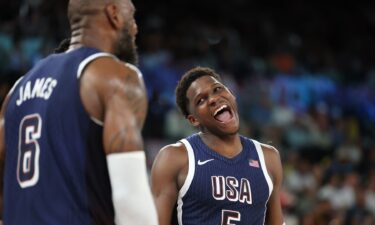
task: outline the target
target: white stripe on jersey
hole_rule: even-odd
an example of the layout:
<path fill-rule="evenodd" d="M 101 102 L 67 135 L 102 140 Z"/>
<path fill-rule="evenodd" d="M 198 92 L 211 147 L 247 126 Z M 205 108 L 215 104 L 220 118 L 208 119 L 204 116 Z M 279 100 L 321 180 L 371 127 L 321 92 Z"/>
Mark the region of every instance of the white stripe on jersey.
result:
<path fill-rule="evenodd" d="M 273 184 L 271 179 L 269 175 L 267 170 L 266 165 L 264 158 L 263 149 L 262 151 L 261 145 L 258 141 L 254 140 L 252 140 L 256 148 L 258 155 L 259 159 L 263 172 L 264 175 L 268 184 L 269 190 L 269 197 L 270 197 L 273 190 Z"/>
<path fill-rule="evenodd" d="M 98 53 L 91 55 L 85 59 L 81 62 L 78 68 L 77 75 L 78 80 L 81 76 L 83 71 L 88 64 L 89 63 L 95 59 L 101 57 L 111 57 L 117 59 L 114 55 L 113 55 L 109 53 L 102 52 Z"/>
<path fill-rule="evenodd" d="M 17 86 L 24 77 L 25 76 L 21 76 L 14 84 L 13 86 L 8 93 L 8 96 L 10 96 L 13 92 Z"/>
<path fill-rule="evenodd" d="M 183 203 L 182 199 L 188 191 L 193 179 L 195 172 L 195 158 L 194 153 L 192 147 L 189 142 L 185 139 L 180 140 L 185 146 L 187 150 L 188 154 L 188 173 L 185 181 L 181 189 L 180 188 L 177 204 L 178 204 L 177 208 L 177 212 L 178 220 L 179 225 L 183 225 L 182 220 L 182 209 Z"/>
<path fill-rule="evenodd" d="M 93 122 L 100 126 L 103 126 L 104 124 L 104 122 L 103 122 L 98 119 L 95 119 L 97 118 L 90 116 L 92 117 L 90 117 Z"/>
<path fill-rule="evenodd" d="M 143 76 L 140 70 L 134 65 L 129 63 L 125 63 L 125 65 L 134 70 L 137 74 L 139 78 L 143 79 Z"/>

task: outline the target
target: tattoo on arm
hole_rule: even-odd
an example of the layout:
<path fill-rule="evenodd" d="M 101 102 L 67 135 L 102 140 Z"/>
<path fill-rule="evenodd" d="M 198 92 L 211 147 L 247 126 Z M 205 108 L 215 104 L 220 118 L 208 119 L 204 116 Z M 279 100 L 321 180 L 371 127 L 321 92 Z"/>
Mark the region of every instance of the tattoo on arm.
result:
<path fill-rule="evenodd" d="M 111 153 L 115 153 L 122 152 L 122 150 L 126 145 L 127 140 L 126 135 L 126 128 L 121 129 L 123 130 L 118 131 L 120 132 L 114 134 L 109 143 L 109 150 Z"/>
<path fill-rule="evenodd" d="M 131 108 L 134 113 L 135 117 L 140 128 L 140 130 L 143 126 L 144 121 L 146 116 L 147 108 L 147 102 L 146 91 L 144 87 L 140 82 L 141 82 L 138 77 L 138 76 L 134 74 L 129 74 L 131 75 L 126 76 L 125 80 L 126 84 L 126 97 L 128 104 Z"/>
<path fill-rule="evenodd" d="M 139 78 L 133 74 L 128 74 L 127 76 L 123 77 L 122 84 L 113 89 L 111 93 L 107 97 L 107 102 L 109 102 L 110 108 L 106 116 L 108 120 L 107 123 L 107 153 L 112 153 L 137 150 L 143 149 L 143 143 L 141 135 L 141 131 L 145 119 L 147 108 L 147 100 L 144 88 L 141 84 Z"/>

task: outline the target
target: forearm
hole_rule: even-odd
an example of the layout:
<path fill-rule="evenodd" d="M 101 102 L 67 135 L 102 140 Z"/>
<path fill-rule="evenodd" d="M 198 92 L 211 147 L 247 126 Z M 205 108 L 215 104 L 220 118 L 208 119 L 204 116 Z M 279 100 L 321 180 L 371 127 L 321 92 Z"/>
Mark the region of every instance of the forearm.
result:
<path fill-rule="evenodd" d="M 154 195 L 155 202 L 157 210 L 158 216 L 159 225 L 170 225 L 172 221 L 173 210 L 175 205 L 170 202 L 170 198 L 169 198 L 165 196 L 156 196 Z"/>
<path fill-rule="evenodd" d="M 112 195 L 115 212 L 115 218 L 116 224 L 123 225 L 121 224 L 144 225 L 157 225 L 157 214 L 149 186 L 145 162 L 145 155 L 143 151 L 135 151 L 137 152 L 111 154 L 107 156 L 108 167 L 112 189 Z"/>

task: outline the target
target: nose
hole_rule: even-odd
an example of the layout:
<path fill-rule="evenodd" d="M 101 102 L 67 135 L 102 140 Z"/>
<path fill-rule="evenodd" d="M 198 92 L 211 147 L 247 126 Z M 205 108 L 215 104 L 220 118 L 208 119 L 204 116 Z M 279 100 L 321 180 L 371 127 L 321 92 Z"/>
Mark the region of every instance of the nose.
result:
<path fill-rule="evenodd" d="M 218 95 L 213 94 L 209 96 L 209 105 L 212 106 L 216 106 L 218 101 Z"/>

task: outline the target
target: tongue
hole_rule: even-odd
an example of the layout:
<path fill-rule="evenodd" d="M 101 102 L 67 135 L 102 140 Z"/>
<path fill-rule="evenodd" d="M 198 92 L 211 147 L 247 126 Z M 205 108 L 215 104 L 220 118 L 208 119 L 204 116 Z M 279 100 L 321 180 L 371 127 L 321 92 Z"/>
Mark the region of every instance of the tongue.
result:
<path fill-rule="evenodd" d="M 223 111 L 225 112 L 221 113 L 215 117 L 218 121 L 223 122 L 227 122 L 229 119 L 230 121 L 231 115 L 229 112 L 230 111 Z"/>

